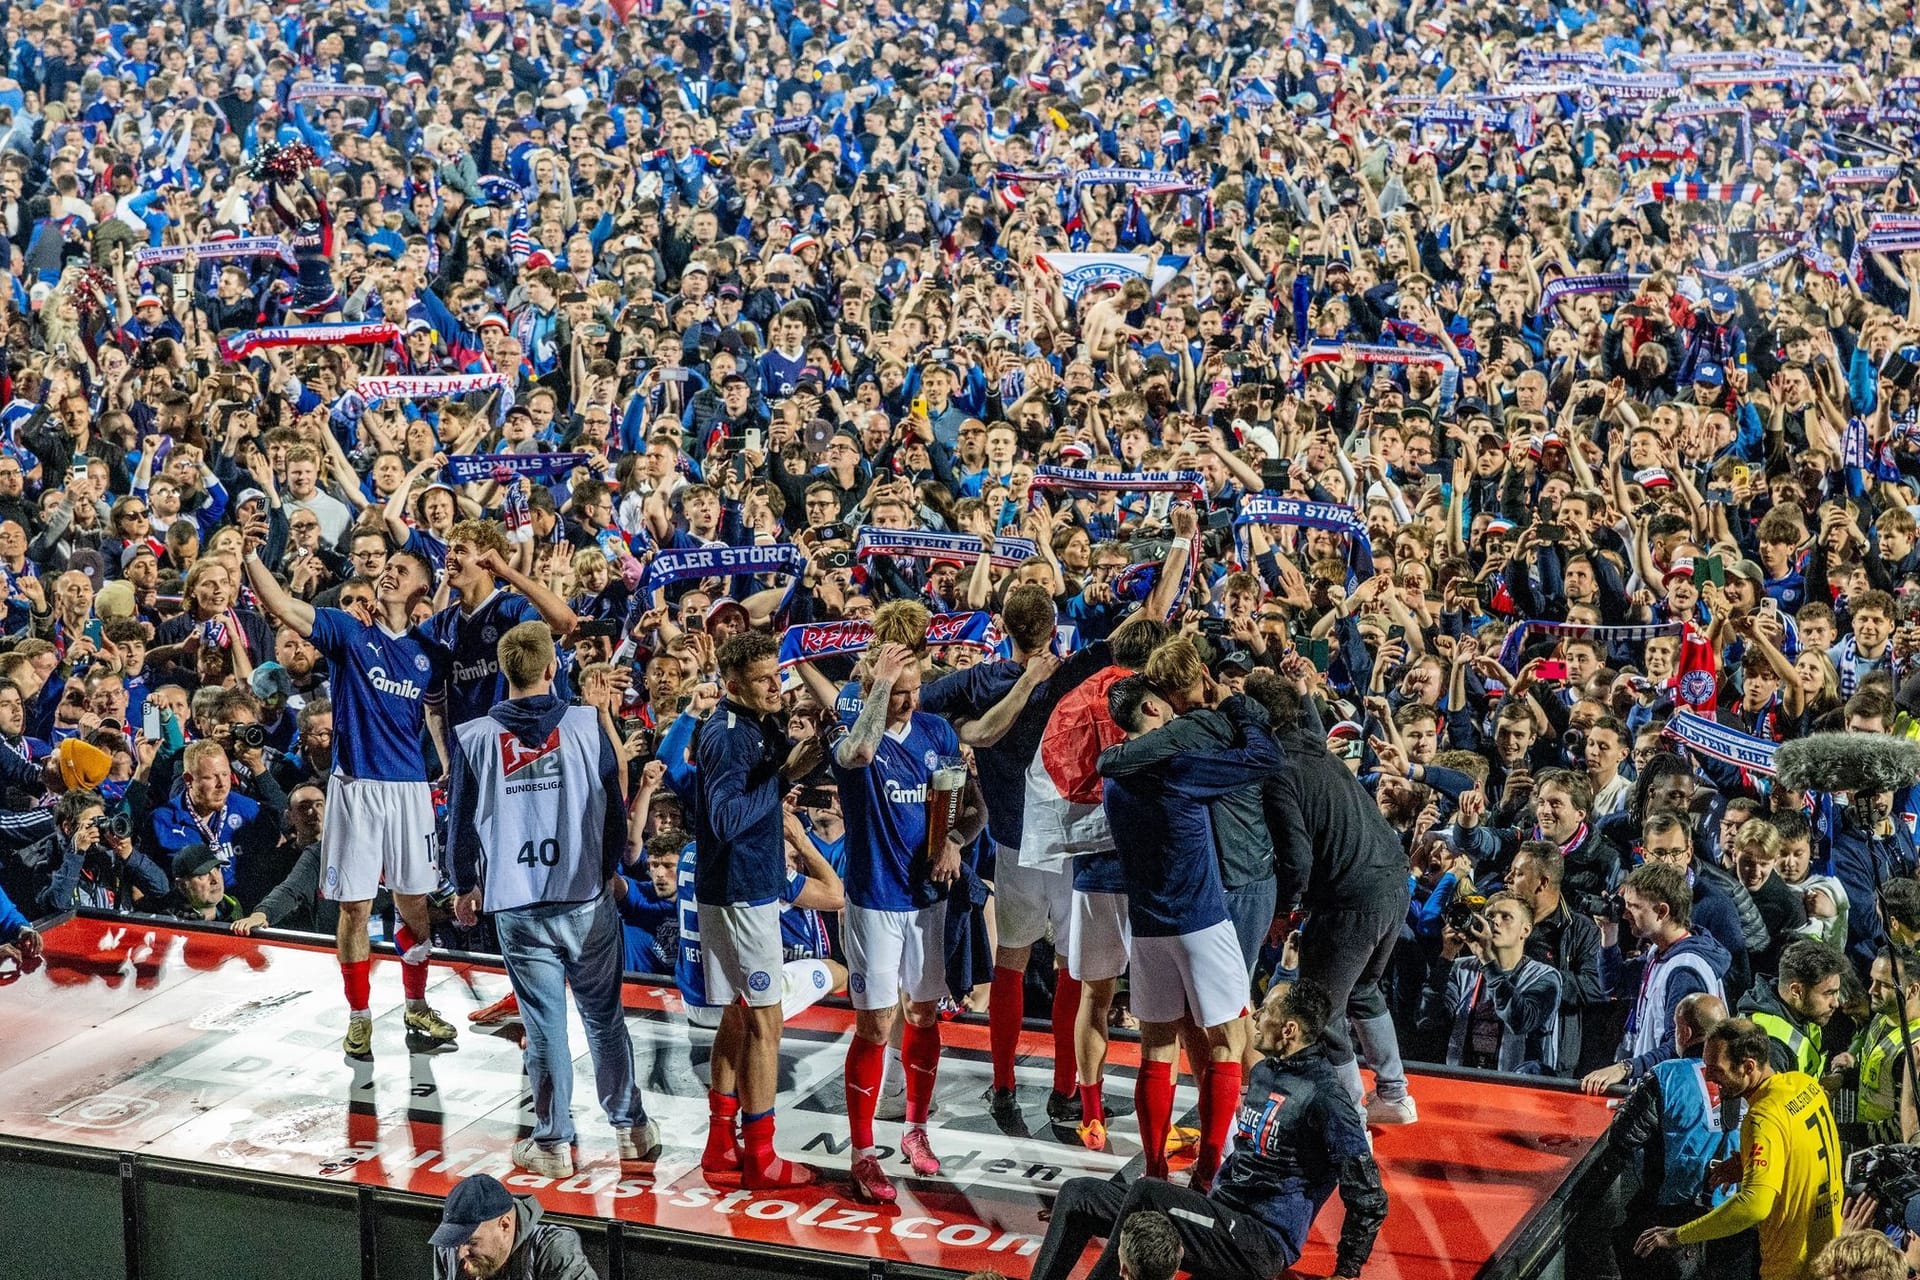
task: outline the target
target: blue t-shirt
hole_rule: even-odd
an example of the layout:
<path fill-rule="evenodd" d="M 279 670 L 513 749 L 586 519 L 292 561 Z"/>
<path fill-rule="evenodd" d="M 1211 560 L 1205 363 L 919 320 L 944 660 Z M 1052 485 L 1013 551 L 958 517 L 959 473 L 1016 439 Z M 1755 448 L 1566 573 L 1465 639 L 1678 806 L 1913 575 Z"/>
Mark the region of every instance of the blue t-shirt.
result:
<path fill-rule="evenodd" d="M 675 971 L 675 957 L 665 953 L 661 937 L 662 927 L 677 917 L 677 902 L 673 899 L 663 899 L 656 895 L 651 880 L 644 876 L 628 877 L 627 893 L 615 902 L 623 930 L 623 967 L 626 972 L 670 977 Z"/>
<path fill-rule="evenodd" d="M 469 616 L 458 603 L 434 614 L 418 628 L 420 634 L 439 648 L 444 675 L 435 692 L 445 697 L 448 722 L 456 727 L 487 714 L 490 709 L 508 698 L 507 682 L 498 665 L 497 648 L 500 637 L 519 623 L 540 617 L 529 599 L 512 592 L 497 589 Z"/>
<path fill-rule="evenodd" d="M 909 911 L 944 896 L 945 888 L 926 884 L 927 801 L 929 781 L 942 756 L 958 757 L 960 744 L 955 730 L 945 721 L 924 712 L 915 712 L 903 735 L 891 730 L 883 733 L 873 761 L 867 768 L 849 769 L 833 763 L 846 829 L 847 872 L 845 877 L 848 900 L 865 910 Z"/>
<path fill-rule="evenodd" d="M 1110 661 L 1108 648 L 1098 645 L 1075 656 L 1032 691 L 1010 729 L 993 746 L 975 749 L 981 789 L 987 805 L 989 833 L 997 844 L 1017 850 L 1022 840 L 1027 771 L 1037 752 L 1051 714 L 1067 693 Z M 922 711 L 949 719 L 978 720 L 1008 695 L 1024 673 L 1024 667 L 1011 659 L 979 663 L 937 679 L 923 688 L 920 704 Z"/>
<path fill-rule="evenodd" d="M 316 609 L 311 641 L 330 660 L 330 683 L 335 719 L 335 773 L 352 779 L 403 782 L 427 781 L 425 753 L 422 746 L 425 692 L 435 682 L 437 648 L 422 639 L 416 628 L 395 636 L 379 624 L 364 625 L 352 613 L 337 609 Z"/>

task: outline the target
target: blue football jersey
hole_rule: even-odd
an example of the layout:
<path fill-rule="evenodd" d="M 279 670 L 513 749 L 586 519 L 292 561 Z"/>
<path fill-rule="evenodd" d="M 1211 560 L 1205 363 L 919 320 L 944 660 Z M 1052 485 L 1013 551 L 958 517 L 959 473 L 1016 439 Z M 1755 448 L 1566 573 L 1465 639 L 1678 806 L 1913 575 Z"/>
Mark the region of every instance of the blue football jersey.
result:
<path fill-rule="evenodd" d="M 365 625 L 351 613 L 337 609 L 317 609 L 311 641 L 328 658 L 335 723 L 335 772 L 353 779 L 416 782 L 428 780 L 422 740 L 425 694 L 436 678 L 436 647 L 423 640 L 414 628 L 395 636 L 379 624 Z"/>
<path fill-rule="evenodd" d="M 932 715 L 916 711 L 904 734 L 884 732 L 870 767 L 850 770 L 833 763 L 846 830 L 846 888 L 849 901 L 865 909 L 907 911 L 944 895 L 925 884 L 928 783 L 942 756 L 957 757 L 961 746 L 953 726 Z"/>
<path fill-rule="evenodd" d="M 419 629 L 422 635 L 441 650 L 443 675 L 436 692 L 444 695 L 449 723 L 457 727 L 487 714 L 491 708 L 508 699 L 508 684 L 498 665 L 497 648 L 500 637 L 519 623 L 540 617 L 532 602 L 516 593 L 497 589 L 469 616 L 458 603 L 433 614 Z"/>

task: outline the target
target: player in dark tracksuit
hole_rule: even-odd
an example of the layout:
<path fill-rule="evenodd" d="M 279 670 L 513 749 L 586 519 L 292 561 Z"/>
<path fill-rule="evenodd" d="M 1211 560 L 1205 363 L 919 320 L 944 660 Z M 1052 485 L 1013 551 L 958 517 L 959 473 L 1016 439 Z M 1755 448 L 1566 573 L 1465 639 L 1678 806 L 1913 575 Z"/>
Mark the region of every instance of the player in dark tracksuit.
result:
<path fill-rule="evenodd" d="M 1067 1280 L 1089 1240 L 1104 1236 L 1108 1242 L 1087 1280 L 1119 1280 L 1118 1226 L 1136 1211 L 1151 1209 L 1166 1213 L 1184 1245 L 1183 1269 L 1216 1280 L 1270 1280 L 1298 1261 L 1315 1218 L 1337 1186 L 1345 1211 L 1334 1276 L 1358 1278 L 1389 1207 L 1364 1131 L 1320 1039 L 1332 1011 L 1329 995 L 1315 982 L 1275 985 L 1256 1019 L 1256 1043 L 1263 1057 L 1253 1070 L 1237 1116 L 1235 1145 L 1208 1195 L 1147 1177 L 1126 1185 L 1099 1178 L 1073 1178 L 1063 1186 L 1031 1274 L 1033 1280 Z"/>

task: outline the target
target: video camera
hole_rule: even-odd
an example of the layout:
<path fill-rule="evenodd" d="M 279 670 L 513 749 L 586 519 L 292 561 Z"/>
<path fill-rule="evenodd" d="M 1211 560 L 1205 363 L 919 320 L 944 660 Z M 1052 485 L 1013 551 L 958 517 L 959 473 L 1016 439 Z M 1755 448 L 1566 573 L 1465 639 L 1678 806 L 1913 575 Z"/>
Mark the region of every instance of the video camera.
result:
<path fill-rule="evenodd" d="M 1907 1204 L 1920 1195 L 1920 1145 L 1886 1144 L 1857 1151 L 1847 1159 L 1844 1183 L 1848 1198 L 1863 1194 L 1873 1197 L 1879 1203 L 1874 1228 L 1880 1230 L 1893 1226 L 1905 1227 Z"/>

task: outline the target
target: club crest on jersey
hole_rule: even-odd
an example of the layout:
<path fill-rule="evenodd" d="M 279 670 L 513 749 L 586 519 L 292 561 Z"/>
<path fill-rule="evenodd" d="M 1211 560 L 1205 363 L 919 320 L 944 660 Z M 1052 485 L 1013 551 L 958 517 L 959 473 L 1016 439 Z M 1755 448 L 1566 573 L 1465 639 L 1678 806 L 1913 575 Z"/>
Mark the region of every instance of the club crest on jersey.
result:
<path fill-rule="evenodd" d="M 430 670 L 431 664 L 427 656 L 423 654 L 416 654 L 413 660 L 413 663 L 416 670 L 422 673 L 426 673 Z"/>
<path fill-rule="evenodd" d="M 812 972 L 812 980 L 816 990 L 825 990 L 827 983 L 826 972 L 816 967 Z"/>
<path fill-rule="evenodd" d="M 504 732 L 497 735 L 500 747 L 503 776 L 510 778 L 530 769 L 533 777 L 557 776 L 561 762 L 557 753 L 560 745 L 560 732 L 556 726 L 540 745 L 528 746 L 512 733 Z"/>
<path fill-rule="evenodd" d="M 770 988 L 771 982 L 770 974 L 763 970 L 756 970 L 749 977 L 749 987 L 756 992 L 765 992 Z"/>
<path fill-rule="evenodd" d="M 856 995 L 864 994 L 867 989 L 867 981 L 864 974 L 856 972 L 850 975 L 849 984 L 852 993 Z"/>
<path fill-rule="evenodd" d="M 498 634 L 497 629 L 490 625 L 483 628 L 481 634 L 482 642 L 490 645 L 497 642 Z"/>
<path fill-rule="evenodd" d="M 938 769 L 938 754 L 934 751 L 930 749 L 924 754 L 924 761 L 926 768 L 931 771 Z"/>

